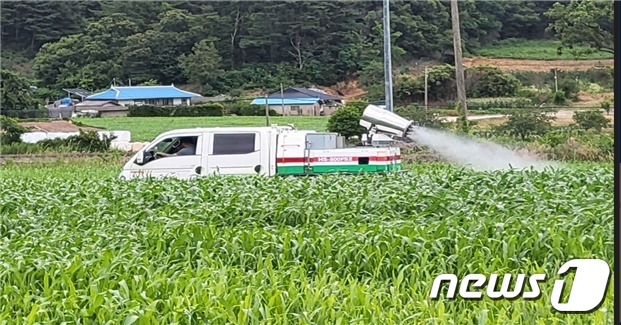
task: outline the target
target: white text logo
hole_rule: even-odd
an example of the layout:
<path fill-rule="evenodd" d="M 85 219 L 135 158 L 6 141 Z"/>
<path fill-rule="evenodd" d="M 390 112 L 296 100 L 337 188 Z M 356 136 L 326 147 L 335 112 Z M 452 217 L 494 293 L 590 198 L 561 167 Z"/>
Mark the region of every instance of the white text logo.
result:
<path fill-rule="evenodd" d="M 565 286 L 565 280 L 556 280 L 551 293 L 551 304 L 554 309 L 561 312 L 589 312 L 595 310 L 604 300 L 607 290 L 610 274 L 610 268 L 605 261 L 598 259 L 574 259 L 563 264 L 558 271 L 558 275 L 565 275 L 572 268 L 577 268 L 567 301 L 568 302 L 561 303 L 561 296 Z M 518 273 L 514 288 L 510 288 L 512 280 L 512 274 L 505 274 L 501 281 L 498 274 L 492 274 L 489 278 L 489 282 L 485 291 L 486 296 L 493 299 L 514 299 L 520 297 L 524 299 L 535 299 L 541 297 L 541 290 L 538 283 L 546 279 L 546 274 L 534 274 L 527 278 L 530 291 L 525 291 L 526 275 Z M 470 289 L 482 288 L 488 280 L 485 274 L 468 274 L 460 282 L 455 274 L 441 274 L 435 278 L 431 291 L 430 298 L 434 299 L 438 298 L 443 281 L 448 281 L 448 291 L 446 297 L 450 299 L 454 299 L 459 283 L 459 296 L 465 299 L 479 299 L 483 297 L 483 292 Z M 500 290 L 496 289 L 500 281 Z"/>

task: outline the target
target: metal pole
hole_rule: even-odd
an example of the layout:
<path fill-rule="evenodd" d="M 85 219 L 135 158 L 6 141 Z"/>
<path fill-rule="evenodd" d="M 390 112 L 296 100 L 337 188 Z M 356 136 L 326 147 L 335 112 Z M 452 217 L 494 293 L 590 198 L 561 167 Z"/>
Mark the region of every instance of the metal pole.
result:
<path fill-rule="evenodd" d="M 391 112 L 393 112 L 392 72 L 391 55 L 390 19 L 389 0 L 383 0 L 383 10 L 384 52 L 384 59 L 385 81 L 385 99 L 386 109 Z"/>
<path fill-rule="evenodd" d="M 269 114 L 269 109 L 268 98 L 268 94 L 266 94 L 265 97 L 265 101 L 266 101 L 265 105 L 266 121 L 266 126 L 270 127 Z"/>
<path fill-rule="evenodd" d="M 555 92 L 558 92 L 558 86 L 557 73 L 557 69 L 554 69 L 554 73 L 555 87 Z"/>
<path fill-rule="evenodd" d="M 285 115 L 284 98 L 284 92 L 283 85 L 281 82 L 280 86 L 281 90 L 281 107 L 283 117 Z"/>
<path fill-rule="evenodd" d="M 428 108 L 428 68 L 426 65 L 425 70 L 425 91 L 424 96 L 425 110 L 429 109 Z"/>

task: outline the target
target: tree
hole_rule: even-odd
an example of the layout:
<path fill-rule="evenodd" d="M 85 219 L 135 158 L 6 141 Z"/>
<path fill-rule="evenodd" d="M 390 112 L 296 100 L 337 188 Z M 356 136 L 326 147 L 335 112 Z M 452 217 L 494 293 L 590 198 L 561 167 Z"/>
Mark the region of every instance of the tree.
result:
<path fill-rule="evenodd" d="M 192 53 L 188 54 L 189 55 L 183 54 L 179 59 L 180 65 L 188 79 L 192 83 L 204 85 L 211 88 L 216 81 L 224 72 L 220 67 L 221 58 L 215 46 L 214 42 L 210 42 L 209 40 L 202 40 L 194 45 Z"/>
<path fill-rule="evenodd" d="M 30 87 L 33 84 L 27 79 L 14 72 L 5 69 L 1 70 L 0 91 L 0 100 L 1 110 L 34 110 L 39 108 L 39 102 L 33 97 L 33 93 Z"/>
<path fill-rule="evenodd" d="M 586 54 L 596 51 L 600 51 L 614 54 L 614 1 L 610 0 L 605 1 L 597 0 L 572 0 L 567 5 L 557 2 L 553 6 L 546 14 L 552 21 L 548 29 L 555 32 L 556 36 L 562 43 L 562 47 L 559 47 L 559 53 L 566 48 L 575 56 Z M 586 45 L 590 47 L 585 50 L 580 50 L 576 48 L 579 45 Z"/>

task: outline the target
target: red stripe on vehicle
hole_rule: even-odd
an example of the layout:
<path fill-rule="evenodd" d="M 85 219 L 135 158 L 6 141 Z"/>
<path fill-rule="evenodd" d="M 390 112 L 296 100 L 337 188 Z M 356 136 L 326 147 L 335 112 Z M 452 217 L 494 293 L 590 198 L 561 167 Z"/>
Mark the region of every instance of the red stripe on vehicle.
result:
<path fill-rule="evenodd" d="M 360 157 L 344 156 L 334 156 L 330 157 L 311 157 L 309 162 L 357 162 Z M 308 162 L 307 158 L 301 157 L 277 157 L 277 163 L 301 163 Z M 369 161 L 380 162 L 391 161 L 400 159 L 399 155 L 395 156 L 374 156 L 368 157 Z M 366 156 L 362 158 L 367 158 Z"/>

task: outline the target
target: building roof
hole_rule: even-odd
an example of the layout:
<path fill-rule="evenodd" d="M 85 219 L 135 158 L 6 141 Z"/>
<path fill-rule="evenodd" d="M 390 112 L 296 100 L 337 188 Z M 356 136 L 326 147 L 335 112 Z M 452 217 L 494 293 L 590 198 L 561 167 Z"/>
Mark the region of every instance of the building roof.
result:
<path fill-rule="evenodd" d="M 62 90 L 65 91 L 69 93 L 69 94 L 73 94 L 82 97 L 87 97 L 93 94 L 93 93 L 83 89 L 77 88 L 66 88 Z"/>
<path fill-rule="evenodd" d="M 139 86 L 117 87 L 112 87 L 105 91 L 91 95 L 86 98 L 88 100 L 128 100 L 151 99 L 191 98 L 201 96 L 201 95 L 176 88 L 173 84 L 169 86 Z"/>
<path fill-rule="evenodd" d="M 269 105 L 313 105 L 321 99 L 319 98 L 283 98 L 277 97 L 279 98 L 268 98 L 267 103 Z M 266 101 L 264 97 L 255 98 L 251 103 L 253 105 L 265 105 Z"/>
<path fill-rule="evenodd" d="M 108 100 L 102 101 L 97 101 L 87 100 L 74 105 L 77 107 L 86 107 L 84 106 L 93 107 L 112 106 L 123 106 L 113 101 Z"/>
<path fill-rule="evenodd" d="M 305 88 L 289 87 L 283 90 L 283 98 L 318 98 L 322 100 L 340 100 L 342 97 L 330 95 L 322 92 Z M 270 98 L 281 98 L 281 92 L 279 91 L 273 93 L 268 96 Z"/>

